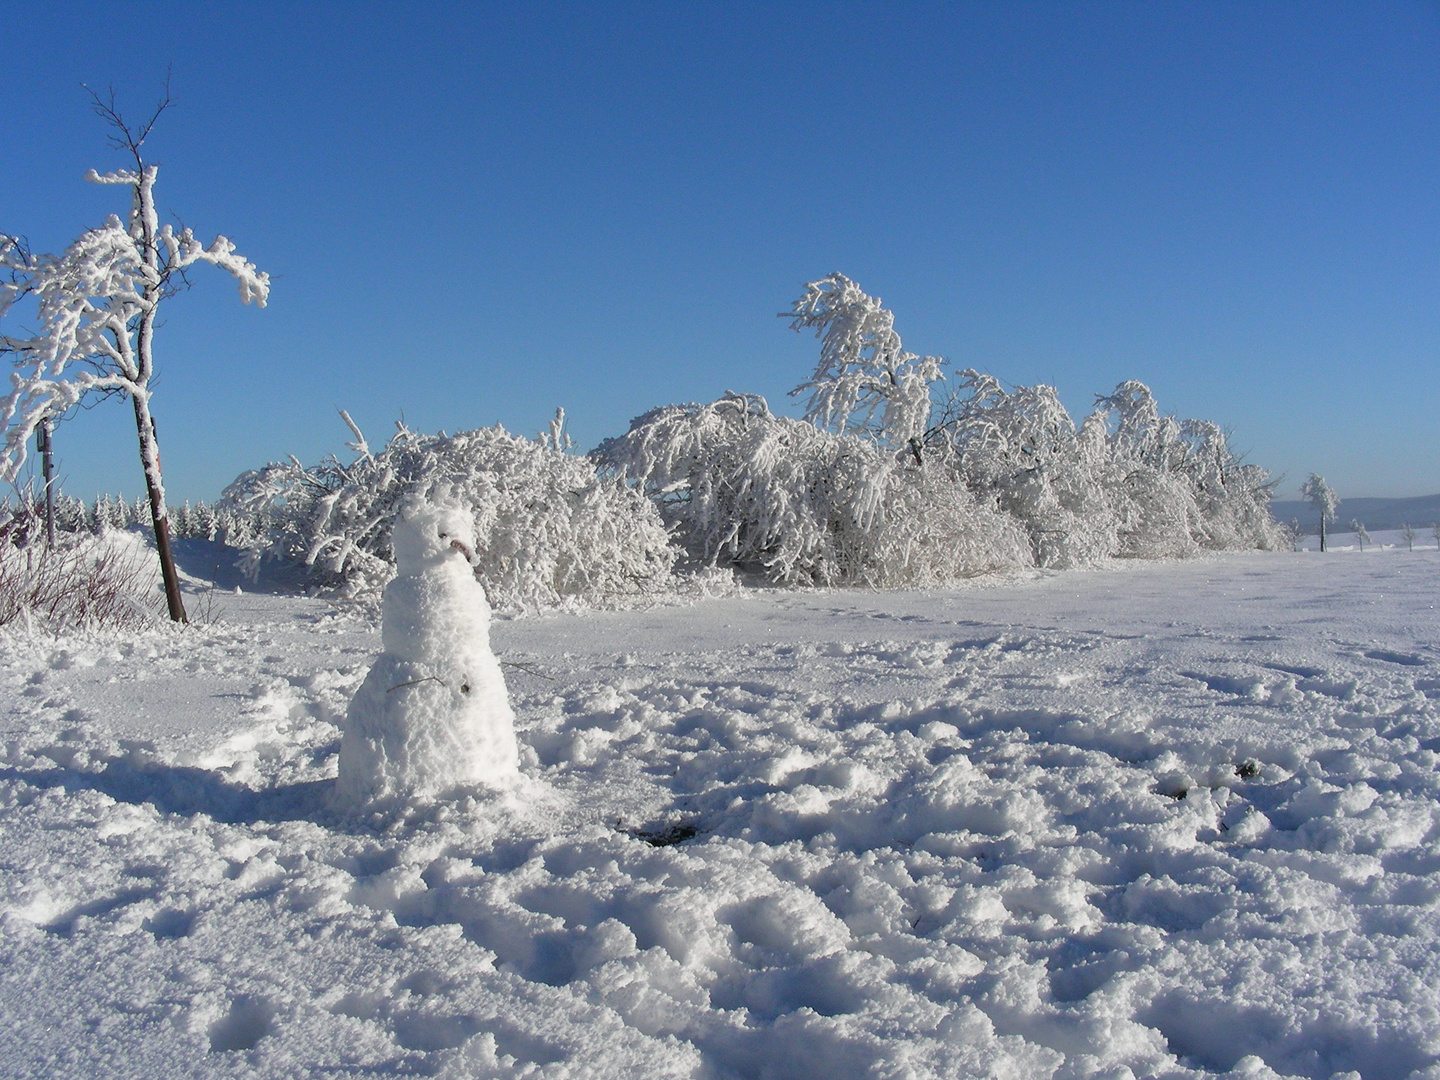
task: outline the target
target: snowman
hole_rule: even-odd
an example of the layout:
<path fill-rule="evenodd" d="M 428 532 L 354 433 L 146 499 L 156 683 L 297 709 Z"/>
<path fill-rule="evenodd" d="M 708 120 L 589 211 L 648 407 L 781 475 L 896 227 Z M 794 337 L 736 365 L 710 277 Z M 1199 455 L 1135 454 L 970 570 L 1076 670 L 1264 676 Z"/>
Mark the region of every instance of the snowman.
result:
<path fill-rule="evenodd" d="M 416 798 L 431 799 L 463 786 L 503 784 L 517 773 L 518 759 L 512 714 L 500 666 L 489 645 L 490 607 L 471 566 L 472 516 L 441 491 L 432 501 L 411 500 L 394 524 L 392 544 L 398 574 L 385 588 L 382 601 L 382 651 L 349 706 L 340 749 L 337 800 L 342 807 L 357 809 Z"/>

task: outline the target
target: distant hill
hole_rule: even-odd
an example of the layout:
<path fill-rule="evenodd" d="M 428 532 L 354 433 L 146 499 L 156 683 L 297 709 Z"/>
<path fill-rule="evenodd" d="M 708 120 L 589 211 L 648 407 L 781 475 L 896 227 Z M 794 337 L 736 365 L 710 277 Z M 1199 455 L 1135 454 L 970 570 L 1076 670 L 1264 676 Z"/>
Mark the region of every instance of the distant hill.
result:
<path fill-rule="evenodd" d="M 1350 519 L 1357 519 L 1370 531 L 1401 528 L 1407 522 L 1417 529 L 1428 529 L 1432 522 L 1440 521 L 1440 494 L 1399 499 L 1365 498 L 1342 499 L 1331 527 L 1336 532 L 1348 531 Z M 1298 500 L 1273 501 L 1271 508 L 1272 515 L 1279 523 L 1297 519 L 1306 533 L 1318 533 L 1318 515 L 1309 503 Z"/>

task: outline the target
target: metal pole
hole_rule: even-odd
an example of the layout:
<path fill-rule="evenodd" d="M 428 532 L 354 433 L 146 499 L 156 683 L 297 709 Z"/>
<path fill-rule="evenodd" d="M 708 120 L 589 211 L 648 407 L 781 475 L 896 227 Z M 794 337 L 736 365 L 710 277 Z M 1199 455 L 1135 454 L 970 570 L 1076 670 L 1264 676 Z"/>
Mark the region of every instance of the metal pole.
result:
<path fill-rule="evenodd" d="M 42 461 L 42 474 L 44 482 L 45 500 L 46 537 L 47 547 L 51 548 L 55 546 L 55 528 L 53 466 L 53 430 L 51 417 L 47 416 L 41 421 L 37 434 Z"/>

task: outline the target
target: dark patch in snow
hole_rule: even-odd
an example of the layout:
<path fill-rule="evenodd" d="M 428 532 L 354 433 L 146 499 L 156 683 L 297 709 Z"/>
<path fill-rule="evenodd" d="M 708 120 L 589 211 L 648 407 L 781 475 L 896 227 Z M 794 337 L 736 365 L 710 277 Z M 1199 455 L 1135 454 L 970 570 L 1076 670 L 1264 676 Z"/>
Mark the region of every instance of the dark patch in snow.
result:
<path fill-rule="evenodd" d="M 156 887 L 139 887 L 121 891 L 113 896 L 101 898 L 77 905 L 58 918 L 43 926 L 44 930 L 61 937 L 71 937 L 74 933 L 80 918 L 99 918 L 119 909 L 140 901 L 153 898 L 159 891 Z"/>
<path fill-rule="evenodd" d="M 1416 655 L 1386 650 L 1377 649 L 1365 651 L 1364 655 L 1368 658 L 1402 666 L 1424 666 L 1427 662 L 1422 658 Z"/>
<path fill-rule="evenodd" d="M 211 1052 L 224 1052 L 253 1049 L 260 1039 L 271 1033 L 275 1010 L 265 999 L 244 993 L 233 1000 L 228 1014 L 210 1025 L 208 1032 Z"/>
<path fill-rule="evenodd" d="M 1328 673 L 1323 669 L 1300 665 L 1290 665 L 1272 662 L 1264 665 L 1268 669 L 1294 675 L 1301 678 L 1318 678 Z"/>
<path fill-rule="evenodd" d="M 632 829 L 621 829 L 631 836 L 655 847 L 673 846 L 694 838 L 700 831 L 698 825 L 690 821 L 680 821 L 639 827 Z"/>
<path fill-rule="evenodd" d="M 177 939 L 189 936 L 192 930 L 195 918 L 194 913 L 172 908 L 166 908 L 147 918 L 142 925 L 158 940 Z"/>

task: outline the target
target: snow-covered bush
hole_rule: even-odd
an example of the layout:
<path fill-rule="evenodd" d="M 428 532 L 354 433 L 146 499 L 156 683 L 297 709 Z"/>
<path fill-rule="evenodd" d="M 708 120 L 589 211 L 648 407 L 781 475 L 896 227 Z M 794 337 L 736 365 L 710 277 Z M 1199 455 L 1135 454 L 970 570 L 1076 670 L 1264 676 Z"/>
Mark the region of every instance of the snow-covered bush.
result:
<path fill-rule="evenodd" d="M 1282 550 L 1288 546 L 1286 530 L 1272 518 L 1269 508 L 1276 483 L 1262 467 L 1244 463 L 1230 450 L 1225 432 L 1212 421 L 1182 421 L 1182 438 L 1188 447 L 1179 470 L 1187 477 L 1198 511 L 1198 531 L 1194 537 L 1202 548 L 1210 550 L 1237 550 L 1251 548 Z"/>
<path fill-rule="evenodd" d="M 733 565 L 781 584 L 904 586 L 937 584 L 1000 568 L 1030 565 L 1025 539 L 1010 519 L 974 501 L 955 473 L 938 463 L 919 465 L 864 438 L 821 430 L 809 422 L 774 416 L 760 396 L 728 394 L 714 403 L 665 406 L 635 419 L 626 435 L 606 441 L 595 451 L 596 460 L 633 481 L 653 499 L 694 563 Z"/>
<path fill-rule="evenodd" d="M 957 474 L 977 503 L 1009 514 L 1026 533 L 1034 563 L 1048 568 L 1087 565 L 1107 557 L 1180 557 L 1203 549 L 1276 548 L 1285 542 L 1267 511 L 1273 485 L 1263 470 L 1239 463 L 1217 424 L 1162 416 L 1148 387 L 1135 381 L 1123 383 L 1077 428 L 1052 386 L 1038 385 L 1007 390 L 997 378 L 970 369 L 962 372 L 955 389 L 932 411 L 931 394 L 941 376 L 939 359 L 906 352 L 894 327 L 894 315 L 842 274 L 810 283 L 790 314 L 793 329 L 813 328 L 822 340 L 820 360 L 812 377 L 791 392 L 809 394 L 806 418 L 818 427 L 867 437 L 877 445 Z"/>
<path fill-rule="evenodd" d="M 220 509 L 251 517 L 265 527 L 247 546 L 252 568 L 267 554 L 305 565 L 318 586 L 340 587 L 349 594 L 375 591 L 393 575 L 390 529 L 404 500 L 446 486 L 474 518 L 475 568 L 494 607 L 511 610 L 604 603 L 620 596 L 653 593 L 669 587 L 676 554 L 654 507 L 641 494 L 616 479 L 600 476 L 590 460 L 566 452 L 567 440 L 559 423 L 537 441 L 511 435 L 499 426 L 440 436 L 415 433 L 401 425 L 383 451 L 373 455 L 356 428 L 355 458 L 346 465 L 333 455 L 310 469 L 293 460 L 243 474 L 224 491 Z"/>
<path fill-rule="evenodd" d="M 1134 380 L 1120 384 L 1077 429 L 1052 386 L 1006 388 L 995 377 L 966 369 L 930 431 L 930 444 L 952 454 L 972 493 L 1014 516 L 1026 529 L 1037 565 L 1059 567 L 1091 564 L 1106 557 L 1181 558 L 1202 549 L 1279 548 L 1286 541 L 1267 511 L 1273 485 L 1262 468 L 1241 463 L 1229 449 L 1223 431 L 1212 422 L 1179 420 L 1161 414 L 1148 387 Z"/>
<path fill-rule="evenodd" d="M 959 376 L 957 392 L 948 399 L 930 440 L 949 455 L 973 495 L 1012 516 L 1027 533 L 1036 565 L 1059 568 L 1090 564 L 1117 552 L 1119 523 L 1106 492 L 1115 480 L 1104 423 L 1093 419 L 1077 430 L 1053 387 L 1039 385 L 1006 391 L 997 378 L 968 369 Z"/>
<path fill-rule="evenodd" d="M 51 549 L 37 542 L 21 547 L 0 539 L 0 627 L 20 619 L 52 629 L 134 629 L 153 622 L 159 613 L 145 597 L 154 590 L 152 576 L 147 572 L 149 553 L 142 543 L 128 544 L 121 538 L 68 537 Z"/>
<path fill-rule="evenodd" d="M 1112 394 L 1097 400 L 1097 412 L 1113 424 L 1112 456 L 1125 473 L 1126 482 L 1118 491 L 1136 505 L 1130 516 L 1137 525 L 1128 535 L 1129 549 L 1121 553 L 1145 558 L 1188 554 L 1196 548 L 1230 550 L 1247 548 L 1280 549 L 1286 544 L 1283 532 L 1268 513 L 1274 484 L 1264 469 L 1242 463 L 1229 448 L 1224 430 L 1210 421 L 1180 420 L 1161 414 L 1148 386 L 1133 380 L 1121 383 Z"/>
<path fill-rule="evenodd" d="M 665 406 L 637 418 L 626 435 L 604 442 L 594 456 L 652 497 L 694 563 L 734 565 L 782 584 L 931 584 L 1006 566 L 1072 567 L 1112 557 L 1182 557 L 1204 549 L 1277 548 L 1286 540 L 1267 512 L 1273 486 L 1263 470 L 1239 462 L 1218 425 L 1161 415 L 1148 386 L 1124 382 L 1077 428 L 1052 386 L 1006 388 L 996 377 L 967 369 L 937 412 L 930 399 L 942 362 L 903 350 L 892 313 L 841 273 L 810 283 L 789 314 L 794 329 L 813 329 L 823 342 L 816 370 L 791 393 L 809 395 L 804 422 L 775 416 L 760 396 L 729 394 L 715 403 Z"/>

